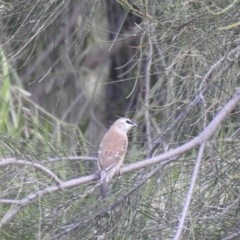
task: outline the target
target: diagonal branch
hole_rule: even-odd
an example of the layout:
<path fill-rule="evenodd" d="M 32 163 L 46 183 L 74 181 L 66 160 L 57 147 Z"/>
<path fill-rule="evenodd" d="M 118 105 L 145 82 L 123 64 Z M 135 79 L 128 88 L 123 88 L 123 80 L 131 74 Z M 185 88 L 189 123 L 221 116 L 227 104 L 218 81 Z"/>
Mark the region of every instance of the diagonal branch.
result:
<path fill-rule="evenodd" d="M 191 180 L 190 182 L 191 182 L 188 192 L 186 200 L 184 206 L 179 223 L 179 225 L 176 233 L 173 239 L 176 240 L 180 239 L 181 235 L 184 225 L 185 220 L 187 213 L 191 200 L 193 192 L 197 177 L 200 166 L 201 161 L 205 146 L 205 142 L 203 142 L 200 147 L 196 161 L 194 169 Z"/>

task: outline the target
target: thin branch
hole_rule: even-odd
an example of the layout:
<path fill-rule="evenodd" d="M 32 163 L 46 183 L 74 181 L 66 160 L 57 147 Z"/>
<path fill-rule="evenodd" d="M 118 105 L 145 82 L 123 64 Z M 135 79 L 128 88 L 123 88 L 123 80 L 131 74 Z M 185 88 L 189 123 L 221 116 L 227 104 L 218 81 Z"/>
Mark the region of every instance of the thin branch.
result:
<path fill-rule="evenodd" d="M 240 229 L 238 232 L 234 233 L 223 238 L 221 239 L 224 240 L 228 240 L 235 239 L 239 238 L 240 234 Z"/>
<path fill-rule="evenodd" d="M 17 200 L 7 199 L 0 199 L 0 203 L 7 204 L 13 204 L 17 205 L 21 204 L 21 200 Z"/>
<path fill-rule="evenodd" d="M 165 166 L 172 162 L 177 161 L 178 157 L 173 158 L 168 160 L 166 160 L 162 162 L 155 168 L 149 173 L 144 176 L 141 177 L 141 180 L 134 184 L 134 187 L 129 191 L 128 192 L 128 193 L 124 195 L 124 198 L 128 196 L 138 189 L 140 187 L 147 181 L 163 168 Z"/>
<path fill-rule="evenodd" d="M 59 161 L 70 161 L 68 160 L 73 161 L 81 160 L 86 161 L 97 161 L 97 157 L 93 157 L 81 156 L 69 156 L 67 157 L 63 157 L 51 158 L 45 161 L 43 161 L 44 164 L 51 163 Z"/>
<path fill-rule="evenodd" d="M 178 228 L 176 233 L 173 239 L 176 240 L 180 239 L 181 235 L 184 225 L 185 220 L 187 213 L 191 200 L 194 188 L 199 170 L 201 161 L 203 154 L 205 146 L 205 142 L 203 142 L 200 147 L 197 158 L 195 164 L 194 170 L 192 175 L 191 182 L 188 192 L 186 200 L 184 206 L 181 216 Z"/>
<path fill-rule="evenodd" d="M 145 82 L 145 100 L 144 98 L 145 105 L 145 109 L 144 114 L 145 118 L 146 130 L 147 143 L 148 149 L 149 151 L 152 147 L 152 143 L 151 132 L 150 120 L 149 109 L 149 102 L 150 84 L 150 79 L 152 63 L 153 51 L 153 46 L 152 41 L 151 39 L 154 32 L 155 32 L 156 24 L 152 24 L 151 27 L 149 22 L 148 25 L 148 29 L 149 33 L 148 36 L 149 42 L 149 46 L 147 60 L 148 62 L 146 71 Z"/>
<path fill-rule="evenodd" d="M 42 165 L 38 163 L 35 163 L 24 160 L 22 160 L 14 158 L 7 158 L 5 159 L 0 159 L 0 166 L 4 166 L 14 164 L 24 165 L 27 166 L 31 166 L 35 168 L 39 169 L 48 175 L 52 179 L 56 182 L 57 185 L 60 185 L 62 182 L 52 171 Z"/>
<path fill-rule="evenodd" d="M 213 215 L 206 217 L 202 217 L 198 219 L 200 220 L 212 219 L 216 220 L 216 218 L 224 215 L 229 211 L 237 204 L 240 202 L 240 196 L 237 198 L 228 206 L 220 213 L 218 213 L 217 215 Z"/>

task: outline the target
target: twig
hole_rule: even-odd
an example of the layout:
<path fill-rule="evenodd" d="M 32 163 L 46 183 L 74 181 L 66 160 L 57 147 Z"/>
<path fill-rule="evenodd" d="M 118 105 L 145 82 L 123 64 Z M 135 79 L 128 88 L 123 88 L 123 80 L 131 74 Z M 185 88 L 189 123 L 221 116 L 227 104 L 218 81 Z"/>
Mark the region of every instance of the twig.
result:
<path fill-rule="evenodd" d="M 51 158 L 47 160 L 43 161 L 44 164 L 51 163 L 59 161 L 69 161 L 67 160 L 74 161 L 78 160 L 89 161 L 97 161 L 97 157 L 80 156 L 79 156 L 70 156 L 66 157 L 63 157 Z"/>
<path fill-rule="evenodd" d="M 144 113 L 145 119 L 146 129 L 147 143 L 149 151 L 152 147 L 152 143 L 151 132 L 150 120 L 149 109 L 149 102 L 150 84 L 151 69 L 152 65 L 153 49 L 152 41 L 151 39 L 156 27 L 156 25 L 154 24 L 150 25 L 148 22 L 148 29 L 149 33 L 148 36 L 149 42 L 149 46 L 147 60 L 148 62 L 146 71 L 145 82 L 145 100 L 144 98 L 145 105 L 145 109 Z"/>
<path fill-rule="evenodd" d="M 38 163 L 35 163 L 24 160 L 22 160 L 14 158 L 7 158 L 5 159 L 0 159 L 0 166 L 4 166 L 14 164 L 18 164 L 27 166 L 31 166 L 35 168 L 39 169 L 45 173 L 50 176 L 50 178 L 54 180 L 55 181 L 57 185 L 61 185 L 62 181 L 50 170 L 42 165 Z"/>
<path fill-rule="evenodd" d="M 191 182 L 188 192 L 186 200 L 184 206 L 179 223 L 179 225 L 176 233 L 173 239 L 176 240 L 180 239 L 181 235 L 183 229 L 186 216 L 191 200 L 193 192 L 197 177 L 200 165 L 200 164 L 204 150 L 205 146 L 205 142 L 203 142 L 200 147 L 197 158 L 195 164 L 194 170 L 192 175 Z"/>
<path fill-rule="evenodd" d="M 213 215 L 206 217 L 199 218 L 199 220 L 203 220 L 212 219 L 216 220 L 216 218 L 224 215 L 229 211 L 237 204 L 240 202 L 240 196 L 237 198 L 228 206 L 220 213 L 216 214 L 218 215 Z"/>
<path fill-rule="evenodd" d="M 239 238 L 240 234 L 240 229 L 238 232 L 234 233 L 223 238 L 221 239 L 224 240 L 228 240 L 235 239 Z"/>

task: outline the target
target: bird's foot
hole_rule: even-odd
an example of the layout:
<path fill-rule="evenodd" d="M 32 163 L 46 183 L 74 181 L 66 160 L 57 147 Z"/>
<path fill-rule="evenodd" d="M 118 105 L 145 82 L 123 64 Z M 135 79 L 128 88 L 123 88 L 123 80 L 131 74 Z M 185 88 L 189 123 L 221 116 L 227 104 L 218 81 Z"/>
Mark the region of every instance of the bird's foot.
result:
<path fill-rule="evenodd" d="M 97 170 L 95 173 L 96 176 L 97 174 L 97 179 L 100 180 L 101 178 L 101 170 Z"/>
<path fill-rule="evenodd" d="M 122 172 L 120 168 L 117 172 L 118 175 L 121 179 L 122 175 Z"/>

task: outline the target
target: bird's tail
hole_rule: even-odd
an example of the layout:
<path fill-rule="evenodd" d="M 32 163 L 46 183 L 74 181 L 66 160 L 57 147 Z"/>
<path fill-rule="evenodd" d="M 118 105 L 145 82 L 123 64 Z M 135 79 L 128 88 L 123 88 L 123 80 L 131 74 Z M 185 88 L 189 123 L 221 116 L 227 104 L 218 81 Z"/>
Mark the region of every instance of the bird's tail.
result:
<path fill-rule="evenodd" d="M 107 181 L 107 172 L 103 170 L 102 169 L 101 176 L 101 184 L 100 191 L 102 198 L 105 198 L 106 197 L 109 184 L 109 181 Z"/>

